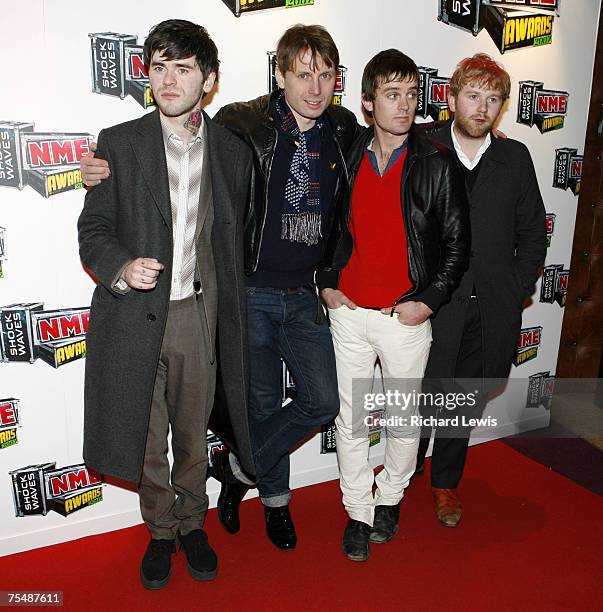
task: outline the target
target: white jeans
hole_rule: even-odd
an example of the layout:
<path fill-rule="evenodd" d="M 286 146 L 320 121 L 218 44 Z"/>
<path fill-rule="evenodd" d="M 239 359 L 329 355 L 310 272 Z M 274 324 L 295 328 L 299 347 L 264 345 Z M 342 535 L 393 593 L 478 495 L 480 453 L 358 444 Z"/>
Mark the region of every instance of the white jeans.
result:
<path fill-rule="evenodd" d="M 352 310 L 344 306 L 336 309 L 329 309 L 332 336 L 335 350 L 340 401 L 340 412 L 336 420 L 336 444 L 344 506 L 350 518 L 372 525 L 375 505 L 396 505 L 401 499 L 415 469 L 420 430 L 418 426 L 406 426 L 396 432 L 396 427 L 388 427 L 384 463 L 384 468 L 376 478 L 368 461 L 369 441 L 365 418 L 369 413 L 360 406 L 359 399 L 372 389 L 372 381 L 376 359 L 379 358 L 386 391 L 388 378 L 403 384 L 402 379 L 421 379 L 424 374 L 432 338 L 430 320 L 416 326 L 401 325 L 396 316 L 391 317 L 380 312 L 361 308 Z M 385 417 L 402 414 L 397 407 L 393 412 L 386 409 Z M 378 487 L 374 498 L 372 492 L 374 481 Z M 352 409 L 352 388 L 356 407 Z"/>

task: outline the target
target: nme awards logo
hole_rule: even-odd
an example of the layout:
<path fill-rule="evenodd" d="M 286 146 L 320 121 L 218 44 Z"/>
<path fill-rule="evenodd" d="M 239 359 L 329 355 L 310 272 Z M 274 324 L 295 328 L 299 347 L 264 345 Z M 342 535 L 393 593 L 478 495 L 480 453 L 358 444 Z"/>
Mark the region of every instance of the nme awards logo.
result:
<path fill-rule="evenodd" d="M 143 46 L 137 45 L 137 36 L 110 32 L 104 33 L 92 33 L 88 34 L 91 44 L 91 61 L 93 88 L 92 92 L 122 98 L 130 95 L 144 108 L 154 105 L 154 101 L 148 76 L 148 72 L 144 64 L 143 53 Z"/>
<path fill-rule="evenodd" d="M 513 361 L 514 365 L 517 367 L 537 357 L 538 351 L 541 341 L 542 331 L 543 327 L 541 326 L 521 329 L 520 335 L 517 343 L 515 355 Z"/>
<path fill-rule="evenodd" d="M 537 408 L 541 406 L 549 410 L 552 401 L 554 389 L 555 377 L 550 375 L 550 371 L 536 373 L 528 378 L 528 389 L 526 403 L 526 408 Z"/>
<path fill-rule="evenodd" d="M 550 246 L 554 231 L 556 216 L 556 214 L 552 213 L 547 213 L 545 222 L 547 242 L 547 248 Z"/>
<path fill-rule="evenodd" d="M 12 489 L 16 516 L 21 517 L 39 515 L 45 515 L 52 510 L 66 517 L 74 512 L 93 505 L 102 501 L 102 479 L 100 475 L 90 470 L 83 464 L 79 464 L 57 469 L 53 462 L 28 466 L 9 472 L 12 480 Z"/>
<path fill-rule="evenodd" d="M 314 0 L 223 0 L 224 3 L 233 13 L 237 17 L 244 13 L 261 10 L 275 8 L 294 8 L 312 5 L 314 4 Z"/>
<path fill-rule="evenodd" d="M 425 118 L 430 117 L 435 121 L 444 121 L 450 119 L 450 112 L 448 104 L 449 84 L 450 78 L 438 76 L 438 69 L 420 66 L 418 67 L 419 73 L 419 79 L 418 98 L 416 115 Z"/>
<path fill-rule="evenodd" d="M 501 54 L 509 50 L 537 47 L 552 44 L 552 35 L 554 14 L 559 14 L 559 0 L 519 0 L 515 1 L 495 0 L 440 0 L 438 20 L 472 33 L 475 37 L 485 27 Z"/>
<path fill-rule="evenodd" d="M 33 363 L 38 357 L 55 368 L 85 357 L 86 353 L 86 341 L 85 336 L 88 326 L 90 311 L 89 307 L 43 311 L 43 303 L 21 303 L 0 307 L 0 362 L 26 362 Z"/>
<path fill-rule="evenodd" d="M 0 449 L 5 449 L 18 443 L 17 433 L 17 429 L 20 425 L 19 414 L 19 400 L 14 398 L 8 398 L 6 399 L 0 399 Z"/>
<path fill-rule="evenodd" d="M 347 68 L 340 64 L 337 68 L 335 85 L 332 103 L 334 105 L 342 105 L 342 97 L 345 93 L 346 85 L 346 78 Z M 267 52 L 268 60 L 268 94 L 278 89 L 275 73 L 277 63 L 276 60 L 276 52 L 274 51 Z"/>
<path fill-rule="evenodd" d="M 536 125 L 541 133 L 557 130 L 563 128 L 567 111 L 569 93 L 564 91 L 545 90 L 542 82 L 530 81 L 519 81 L 519 97 L 517 121 L 518 123 L 530 126 Z"/>
<path fill-rule="evenodd" d="M 561 148 L 556 150 L 553 187 L 565 190 L 570 189 L 575 196 L 580 193 L 583 159 L 583 155 L 578 155 L 578 150 L 571 148 Z"/>
<path fill-rule="evenodd" d="M 34 132 L 34 123 L 6 121 L 0 121 L 0 186 L 21 188 L 28 184 L 41 195 L 47 198 L 53 195 L 83 187 L 79 164 L 83 155 L 89 152 L 93 136 L 87 133 Z"/>
<path fill-rule="evenodd" d="M 564 307 L 566 303 L 566 299 L 569 277 L 569 269 L 564 269 L 564 265 L 549 265 L 544 267 L 541 285 L 540 300 L 541 303 L 551 303 L 556 302 L 560 307 Z"/>

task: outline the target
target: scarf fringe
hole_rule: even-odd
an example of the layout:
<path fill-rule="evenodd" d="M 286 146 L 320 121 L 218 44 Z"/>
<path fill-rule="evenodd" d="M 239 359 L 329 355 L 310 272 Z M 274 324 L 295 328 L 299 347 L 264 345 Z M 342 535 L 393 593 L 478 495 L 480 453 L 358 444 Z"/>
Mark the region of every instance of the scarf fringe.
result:
<path fill-rule="evenodd" d="M 281 239 L 296 242 L 303 243 L 309 246 L 316 245 L 322 237 L 322 221 L 320 212 L 304 212 L 297 214 L 288 214 L 284 213 L 282 216 L 282 224 Z"/>

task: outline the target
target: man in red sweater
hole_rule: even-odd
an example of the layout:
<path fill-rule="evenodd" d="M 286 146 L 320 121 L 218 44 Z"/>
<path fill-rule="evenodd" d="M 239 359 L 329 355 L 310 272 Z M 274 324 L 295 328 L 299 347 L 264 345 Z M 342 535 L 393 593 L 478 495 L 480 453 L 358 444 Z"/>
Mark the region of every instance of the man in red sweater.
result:
<path fill-rule="evenodd" d="M 350 518 L 343 537 L 343 552 L 350 560 L 363 561 L 369 557 L 369 542 L 388 542 L 398 530 L 400 502 L 415 468 L 420 424 L 402 404 L 386 406 L 385 416 L 398 418 L 388 422 L 384 467 L 376 478 L 369 463 L 368 410 L 374 367 L 379 358 L 385 391 L 420 389 L 432 339 L 430 318 L 450 296 L 468 266 L 470 234 L 464 182 L 450 152 L 430 142 L 413 127 L 418 95 L 418 70 L 413 60 L 394 48 L 377 54 L 366 66 L 362 81 L 362 104 L 373 119 L 373 127 L 360 136 L 348 155 L 349 191 L 328 244 L 318 277 L 321 295 L 328 308 L 335 351 L 341 408 L 336 423 L 336 442 L 343 502 Z"/>

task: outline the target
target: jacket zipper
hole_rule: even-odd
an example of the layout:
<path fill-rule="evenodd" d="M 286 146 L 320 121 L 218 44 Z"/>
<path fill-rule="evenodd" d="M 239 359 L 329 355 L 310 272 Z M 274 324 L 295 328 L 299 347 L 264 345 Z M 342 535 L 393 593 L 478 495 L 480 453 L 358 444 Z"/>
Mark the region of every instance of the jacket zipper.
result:
<path fill-rule="evenodd" d="M 269 189 L 269 183 L 273 161 L 278 140 L 278 131 L 274 128 L 275 139 L 270 158 L 265 185 L 265 209 L 259 236 L 259 240 L 257 254 L 252 273 L 257 271 L 262 243 L 268 209 Z"/>

